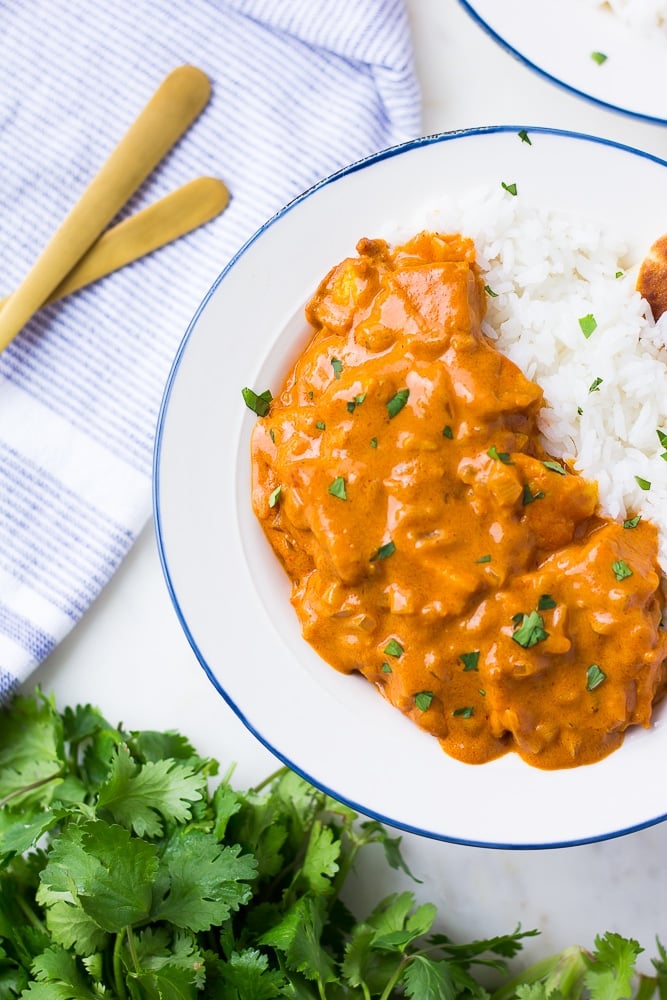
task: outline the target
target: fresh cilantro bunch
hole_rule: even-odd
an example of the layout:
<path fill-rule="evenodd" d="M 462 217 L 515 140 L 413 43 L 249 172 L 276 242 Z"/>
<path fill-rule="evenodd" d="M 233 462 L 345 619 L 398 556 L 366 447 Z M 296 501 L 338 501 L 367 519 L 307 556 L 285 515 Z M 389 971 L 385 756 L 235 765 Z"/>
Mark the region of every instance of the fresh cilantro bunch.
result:
<path fill-rule="evenodd" d="M 346 907 L 340 894 L 362 848 L 381 843 L 389 866 L 404 868 L 397 839 L 283 768 L 260 787 L 240 792 L 232 787 L 229 773 L 218 779 L 218 762 L 199 756 L 185 737 L 172 732 L 123 731 L 89 705 L 58 712 L 53 701 L 37 692 L 0 711 L 0 999 L 61 1000 L 267 1000 L 283 997 L 305 1000 L 409 997 L 418 1000 L 488 1000 L 490 994 L 477 977 L 481 969 L 502 979 L 494 1000 L 586 1000 L 618 1000 L 628 997 L 638 946 L 611 934 L 600 940 L 592 957 L 580 949 L 532 967 L 519 980 L 507 980 L 507 961 L 521 949 L 522 932 L 462 945 L 434 932 L 435 906 L 416 903 L 410 891 L 388 896 L 361 922 Z M 667 997 L 667 956 L 661 950 L 656 977 L 642 979 L 637 1000 L 648 1000 L 655 989 Z"/>

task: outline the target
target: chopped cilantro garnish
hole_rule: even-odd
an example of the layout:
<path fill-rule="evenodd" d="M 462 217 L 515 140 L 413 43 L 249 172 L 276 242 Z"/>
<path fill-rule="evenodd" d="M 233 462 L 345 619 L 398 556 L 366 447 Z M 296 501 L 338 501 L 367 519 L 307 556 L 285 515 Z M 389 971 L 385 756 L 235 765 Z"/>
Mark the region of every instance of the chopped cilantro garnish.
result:
<path fill-rule="evenodd" d="M 657 429 L 656 432 L 660 443 L 662 447 L 667 448 L 667 434 L 659 429 Z"/>
<path fill-rule="evenodd" d="M 480 652 L 479 650 L 473 651 L 461 654 L 459 658 L 462 662 L 464 666 L 464 671 L 477 671 Z"/>
<path fill-rule="evenodd" d="M 545 593 L 541 595 L 538 601 L 537 607 L 538 611 L 554 609 L 557 605 L 556 601 L 550 595 Z"/>
<path fill-rule="evenodd" d="M 328 493 L 342 500 L 347 500 L 346 489 L 346 483 L 344 477 L 338 476 L 333 481 L 328 488 Z"/>
<path fill-rule="evenodd" d="M 617 580 L 621 581 L 633 575 L 633 571 L 624 560 L 617 560 L 612 563 L 612 570 Z"/>
<path fill-rule="evenodd" d="M 331 365 L 333 369 L 335 379 L 340 379 L 342 371 L 343 366 L 341 361 L 335 357 L 331 357 Z"/>
<path fill-rule="evenodd" d="M 378 438 L 374 437 L 370 439 L 370 446 L 374 448 L 377 448 L 377 439 Z"/>
<path fill-rule="evenodd" d="M 467 719 L 472 717 L 474 713 L 474 710 L 472 706 L 466 706 L 455 709 L 452 714 L 453 716 L 458 717 L 466 718 Z"/>
<path fill-rule="evenodd" d="M 269 428 L 269 435 L 271 439 L 272 442 L 275 443 L 275 432 L 273 428 Z"/>
<path fill-rule="evenodd" d="M 600 51 L 592 51 L 591 54 L 591 58 L 596 64 L 601 65 L 607 60 L 608 56 L 604 53 Z"/>
<path fill-rule="evenodd" d="M 583 415 L 583 410 L 581 406 L 578 406 L 577 408 L 577 412 L 579 416 Z"/>
<path fill-rule="evenodd" d="M 589 313 L 579 318 L 578 322 L 581 330 L 586 340 L 590 337 L 597 327 L 597 322 L 593 314 Z"/>
<path fill-rule="evenodd" d="M 547 460 L 542 463 L 545 467 L 551 471 L 563 476 L 567 474 L 566 471 L 557 461 Z"/>
<path fill-rule="evenodd" d="M 354 399 L 347 402 L 347 409 L 350 413 L 354 412 L 355 408 L 363 403 L 366 397 L 366 393 L 364 392 L 354 397 Z"/>
<path fill-rule="evenodd" d="M 317 421 L 316 424 L 316 428 L 320 430 L 325 430 L 326 426 L 325 422 L 321 421 Z"/>
<path fill-rule="evenodd" d="M 484 554 L 484 555 L 475 560 L 475 562 L 479 564 L 483 563 L 487 563 L 491 562 L 491 558 L 492 558 L 490 554 Z"/>
<path fill-rule="evenodd" d="M 615 274 L 615 278 L 618 279 L 622 277 L 623 277 L 624 273 L 622 270 L 618 270 Z"/>
<path fill-rule="evenodd" d="M 415 694 L 415 705 L 422 711 L 426 711 L 430 706 L 434 696 L 432 692 L 428 691 L 423 691 Z"/>
<path fill-rule="evenodd" d="M 498 293 L 496 292 L 487 284 L 484 287 L 485 292 L 491 297 L 498 297 Z"/>
<path fill-rule="evenodd" d="M 637 475 L 636 474 L 635 479 L 640 488 L 644 491 L 650 490 L 651 486 L 651 482 Z"/>
<path fill-rule="evenodd" d="M 513 464 L 510 457 L 509 453 L 505 452 L 499 452 L 494 444 L 487 450 L 487 455 L 493 459 L 501 462 L 505 464 Z"/>
<path fill-rule="evenodd" d="M 589 666 L 587 670 L 587 681 L 586 686 L 589 691 L 593 690 L 603 683 L 606 678 L 606 674 L 602 671 L 598 665 L 594 663 Z"/>
<path fill-rule="evenodd" d="M 544 622 L 542 616 L 536 611 L 531 611 L 528 615 L 521 614 L 520 619 L 520 623 L 511 637 L 520 645 L 525 648 L 531 647 L 548 638 L 549 634 L 544 628 Z"/>
<path fill-rule="evenodd" d="M 512 182 L 513 183 L 500 182 L 503 189 L 513 196 L 517 195 L 518 191 L 516 183 Z"/>
<path fill-rule="evenodd" d="M 282 487 L 281 485 L 278 485 L 271 493 L 269 496 L 269 507 L 272 508 L 276 506 L 279 497 L 281 493 Z"/>
<path fill-rule="evenodd" d="M 242 396 L 247 407 L 257 415 L 261 417 L 265 416 L 268 412 L 270 408 L 270 404 L 273 398 L 270 389 L 258 394 L 248 387 L 242 388 Z"/>
<path fill-rule="evenodd" d="M 640 523 L 641 519 L 641 515 L 638 514 L 631 518 L 624 520 L 623 524 L 623 528 L 628 529 L 632 529 L 636 527 Z"/>
<path fill-rule="evenodd" d="M 370 558 L 371 562 L 388 558 L 390 556 L 395 552 L 396 547 L 394 542 L 391 540 L 379 547 Z"/>
<path fill-rule="evenodd" d="M 388 655 L 396 658 L 400 657 L 404 653 L 404 649 L 400 643 L 396 640 L 392 638 L 384 649 L 384 652 Z"/>
<path fill-rule="evenodd" d="M 389 663 L 385 661 L 385 662 L 382 663 L 381 668 L 383 672 L 388 673 L 392 673 L 392 669 Z"/>
<path fill-rule="evenodd" d="M 442 432 L 443 436 L 448 439 L 453 439 L 453 433 L 452 429 L 450 425 L 445 425 Z"/>
<path fill-rule="evenodd" d="M 522 503 L 524 506 L 529 504 L 536 500 L 546 497 L 543 491 L 538 491 L 533 494 L 529 484 L 524 484 L 522 494 Z"/>
<path fill-rule="evenodd" d="M 407 388 L 396 391 L 396 393 L 386 404 L 388 413 L 390 418 L 394 417 L 403 409 L 407 402 L 409 395 L 409 390 Z"/>
<path fill-rule="evenodd" d="M 518 135 L 522 142 L 532 145 L 532 143 L 527 131 L 527 130 L 523 129 L 518 132 Z"/>
<path fill-rule="evenodd" d="M 599 390 L 599 386 L 603 383 L 603 379 L 600 377 L 596 377 L 589 387 L 588 392 L 591 393 Z"/>

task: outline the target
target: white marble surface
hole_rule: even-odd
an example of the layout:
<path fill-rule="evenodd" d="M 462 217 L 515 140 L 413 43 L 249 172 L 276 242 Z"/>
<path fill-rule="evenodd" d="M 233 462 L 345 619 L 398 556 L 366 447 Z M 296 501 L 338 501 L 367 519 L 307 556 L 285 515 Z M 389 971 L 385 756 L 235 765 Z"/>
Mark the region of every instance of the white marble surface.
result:
<path fill-rule="evenodd" d="M 637 938 L 646 950 L 646 967 L 658 933 L 667 943 L 667 867 L 662 856 L 667 847 L 667 828 L 664 824 L 621 838 L 587 846 L 544 851 L 497 851 L 436 842 L 405 834 L 403 851 L 412 870 L 424 882 L 414 887 L 419 897 L 437 903 L 439 928 L 455 938 L 501 933 L 521 923 L 524 928 L 539 927 L 542 936 L 526 945 L 525 958 L 536 957 L 572 943 L 591 944 L 595 935 L 609 929 Z M 203 752 L 237 764 L 236 781 L 240 785 L 260 779 L 276 767 L 276 760 L 254 740 L 214 691 L 199 666 L 179 626 L 164 584 L 150 524 L 106 590 L 83 620 L 34 676 L 45 691 L 53 691 L 60 705 L 89 701 L 99 706 L 110 720 L 135 728 L 176 728 L 187 734 Z M 641 122 L 580 100 L 535 75 L 488 38 L 454 0 L 409 0 L 418 70 L 424 92 L 424 133 L 491 124 L 548 125 L 596 134 L 633 145 L 667 158 L 667 128 Z M 387 872 L 379 855 L 372 855 L 360 867 L 351 902 L 360 909 L 403 883 L 402 877 Z"/>

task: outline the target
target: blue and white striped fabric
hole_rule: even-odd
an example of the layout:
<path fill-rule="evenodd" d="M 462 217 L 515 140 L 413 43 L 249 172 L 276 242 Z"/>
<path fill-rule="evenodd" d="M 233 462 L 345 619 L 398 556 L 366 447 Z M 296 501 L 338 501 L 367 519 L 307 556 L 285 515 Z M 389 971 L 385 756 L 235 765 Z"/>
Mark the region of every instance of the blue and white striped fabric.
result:
<path fill-rule="evenodd" d="M 0 356 L 0 701 L 7 698 L 81 617 L 120 563 L 150 515 L 150 478 L 154 430 L 164 384 L 183 332 L 206 290 L 238 247 L 284 203 L 339 166 L 419 133 L 419 92 L 412 65 L 408 18 L 399 0 L 85 0 L 0 0 L 0 120 L 1 206 L 0 296 L 16 286 L 76 199 L 163 78 L 178 65 L 192 63 L 213 81 L 212 99 L 200 118 L 144 185 L 124 214 L 146 205 L 198 175 L 220 176 L 233 192 L 230 206 L 217 220 L 167 248 L 40 312 Z"/>

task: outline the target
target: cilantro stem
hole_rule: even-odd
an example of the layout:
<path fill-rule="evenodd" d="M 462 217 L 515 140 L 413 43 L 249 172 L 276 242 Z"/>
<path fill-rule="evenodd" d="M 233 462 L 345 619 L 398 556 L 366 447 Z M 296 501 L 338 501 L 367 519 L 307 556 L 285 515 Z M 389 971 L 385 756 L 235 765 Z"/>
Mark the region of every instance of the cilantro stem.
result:
<path fill-rule="evenodd" d="M 12 799 L 23 794 L 41 787 L 62 776 L 64 772 L 61 767 L 59 770 L 48 776 L 14 790 L 6 795 L 0 802 L 0 809 L 4 807 Z"/>
<path fill-rule="evenodd" d="M 118 932 L 115 939 L 112 960 L 113 968 L 113 973 L 115 989 L 118 996 L 119 1000 L 128 1000 L 128 996 L 125 984 L 121 953 L 123 934 Z"/>
<path fill-rule="evenodd" d="M 380 997 L 380 1000 L 390 1000 L 394 989 L 402 977 L 405 969 L 411 960 L 410 956 L 403 955 L 394 973 L 388 981 Z"/>
<path fill-rule="evenodd" d="M 637 990 L 635 994 L 635 1000 L 651 1000 L 658 986 L 658 982 L 655 977 L 647 976 L 644 974 L 639 974 L 639 978 Z"/>
<path fill-rule="evenodd" d="M 586 969 L 583 949 L 575 946 L 536 962 L 508 981 L 491 995 L 491 1000 L 513 1000 L 517 992 L 517 987 L 534 984 L 543 981 L 553 989 L 557 989 L 563 997 L 580 998 L 583 975 Z"/>
<path fill-rule="evenodd" d="M 14 898 L 16 903 L 31 925 L 36 929 L 44 932 L 45 928 L 44 922 L 40 920 L 38 916 L 20 895 L 18 895 Z"/>
<path fill-rule="evenodd" d="M 284 775 L 287 774 L 289 769 L 285 766 L 282 766 L 270 774 L 251 789 L 254 794 L 258 794 L 265 788 Z"/>

